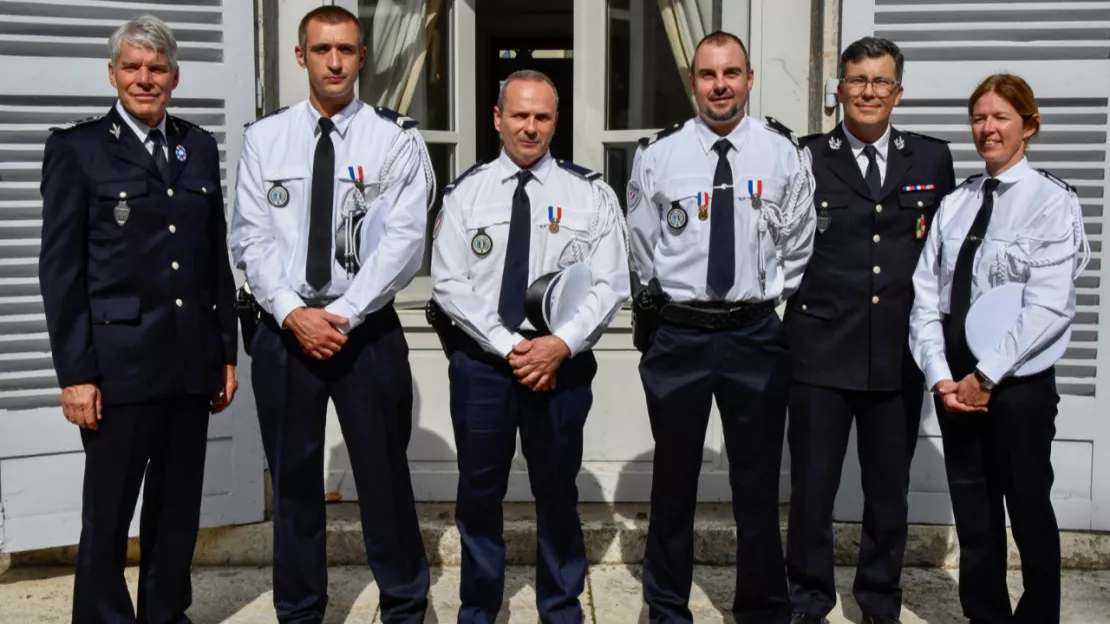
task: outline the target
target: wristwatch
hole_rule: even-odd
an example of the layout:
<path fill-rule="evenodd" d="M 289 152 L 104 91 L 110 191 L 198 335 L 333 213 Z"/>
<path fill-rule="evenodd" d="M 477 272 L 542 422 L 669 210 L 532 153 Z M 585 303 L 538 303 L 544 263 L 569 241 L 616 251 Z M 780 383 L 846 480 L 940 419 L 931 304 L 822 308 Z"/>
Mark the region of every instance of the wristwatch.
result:
<path fill-rule="evenodd" d="M 982 389 L 989 392 L 995 387 L 995 383 L 989 379 L 977 369 L 974 371 L 974 375 L 979 382 Z"/>

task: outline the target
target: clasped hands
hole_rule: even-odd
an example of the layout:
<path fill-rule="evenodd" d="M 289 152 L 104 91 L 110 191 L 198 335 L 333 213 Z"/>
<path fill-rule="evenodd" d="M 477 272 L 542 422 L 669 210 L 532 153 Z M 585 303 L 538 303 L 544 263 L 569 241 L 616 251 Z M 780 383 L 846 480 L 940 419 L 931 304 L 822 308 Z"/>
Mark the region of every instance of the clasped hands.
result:
<path fill-rule="evenodd" d="M 348 340 L 348 336 L 338 330 L 339 326 L 347 324 L 349 319 L 330 313 L 324 309 L 301 307 L 289 313 L 283 325 L 293 333 L 305 354 L 318 360 L 325 360 L 335 355 Z"/>
<path fill-rule="evenodd" d="M 973 374 L 969 374 L 958 383 L 952 380 L 943 380 L 937 383 L 933 390 L 941 397 L 945 411 L 970 413 L 987 411 L 987 405 L 991 396 L 990 391 L 983 389 L 977 377 Z"/>
<path fill-rule="evenodd" d="M 557 336 L 543 336 L 531 340 L 527 339 L 514 346 L 508 357 L 508 361 L 519 381 L 534 391 L 544 391 L 553 390 L 556 385 L 556 371 L 566 358 L 570 357 L 570 348 Z"/>

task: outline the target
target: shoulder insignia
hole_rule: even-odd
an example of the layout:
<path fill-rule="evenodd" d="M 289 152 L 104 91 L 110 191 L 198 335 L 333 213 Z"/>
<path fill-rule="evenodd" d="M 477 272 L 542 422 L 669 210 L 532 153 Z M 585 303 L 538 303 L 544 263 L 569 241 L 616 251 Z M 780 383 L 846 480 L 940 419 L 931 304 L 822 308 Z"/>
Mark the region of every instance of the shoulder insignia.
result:
<path fill-rule="evenodd" d="M 380 117 L 394 123 L 402 129 L 407 130 L 418 126 L 418 122 L 415 120 L 389 108 L 376 106 L 375 105 L 374 109 Z"/>
<path fill-rule="evenodd" d="M 65 131 L 101 120 L 106 116 L 104 115 L 97 115 L 65 123 L 58 126 L 54 126 L 50 128 L 50 131 Z"/>
<path fill-rule="evenodd" d="M 478 170 L 486 163 L 479 161 L 470 167 L 450 183 L 444 187 L 444 195 L 450 194 L 462 180 Z"/>
<path fill-rule="evenodd" d="M 677 123 L 669 128 L 664 129 L 649 137 L 643 137 L 638 141 L 640 146 L 645 147 L 649 146 L 658 141 L 677 132 L 684 125 L 681 123 Z"/>
<path fill-rule="evenodd" d="M 212 135 L 212 132 L 199 125 L 185 119 L 171 115 L 168 117 L 172 122 L 181 127 L 198 130 L 207 134 Z M 182 134 L 179 130 L 179 134 Z"/>
<path fill-rule="evenodd" d="M 1062 179 L 1050 172 L 1044 169 L 1037 169 L 1043 176 L 1054 182 L 1069 192 L 1077 194 L 1077 189 Z"/>
<path fill-rule="evenodd" d="M 774 118 L 770 117 L 766 117 L 766 127 L 788 139 L 796 147 L 801 147 L 799 140 L 792 130 Z"/>
<path fill-rule="evenodd" d="M 983 177 L 982 173 L 974 174 L 970 176 L 962 182 L 959 186 L 965 185 L 979 178 Z"/>
<path fill-rule="evenodd" d="M 556 160 L 558 166 L 588 181 L 592 182 L 601 178 L 602 174 L 588 169 L 565 160 Z"/>
<path fill-rule="evenodd" d="M 288 106 L 283 106 L 252 121 L 244 124 L 244 128 L 246 128 L 257 122 L 267 118 L 281 113 L 288 110 Z"/>
<path fill-rule="evenodd" d="M 947 145 L 951 142 L 949 141 L 928 135 L 916 132 L 910 131 L 903 131 L 902 130 L 903 134 L 913 136 L 913 137 L 923 139 Z"/>

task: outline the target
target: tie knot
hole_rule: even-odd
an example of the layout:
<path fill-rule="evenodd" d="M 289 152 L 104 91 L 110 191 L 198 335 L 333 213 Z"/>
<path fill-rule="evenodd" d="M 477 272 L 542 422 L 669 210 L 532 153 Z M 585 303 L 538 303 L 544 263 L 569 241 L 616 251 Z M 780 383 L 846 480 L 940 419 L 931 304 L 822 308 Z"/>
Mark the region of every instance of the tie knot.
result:
<path fill-rule="evenodd" d="M 988 178 L 985 182 L 984 186 L 986 193 L 993 193 L 1001 183 L 1000 179 L 994 178 Z"/>
<path fill-rule="evenodd" d="M 322 135 L 328 135 L 333 130 L 334 126 L 334 122 L 329 118 L 325 117 L 320 117 L 318 124 L 321 131 Z"/>
<path fill-rule="evenodd" d="M 518 178 L 518 186 L 523 186 L 534 177 L 532 171 L 524 169 L 526 170 L 520 170 L 514 177 Z"/>
<path fill-rule="evenodd" d="M 717 141 L 713 146 L 713 149 L 722 157 L 726 155 L 730 149 L 731 149 L 732 145 L 728 139 L 722 138 Z"/>
<path fill-rule="evenodd" d="M 160 129 L 154 128 L 149 131 L 148 138 L 156 144 L 160 144 L 163 139 L 163 135 Z"/>
<path fill-rule="evenodd" d="M 874 160 L 877 156 L 877 148 L 873 145 L 868 145 L 864 146 L 863 150 L 865 154 L 869 159 Z"/>

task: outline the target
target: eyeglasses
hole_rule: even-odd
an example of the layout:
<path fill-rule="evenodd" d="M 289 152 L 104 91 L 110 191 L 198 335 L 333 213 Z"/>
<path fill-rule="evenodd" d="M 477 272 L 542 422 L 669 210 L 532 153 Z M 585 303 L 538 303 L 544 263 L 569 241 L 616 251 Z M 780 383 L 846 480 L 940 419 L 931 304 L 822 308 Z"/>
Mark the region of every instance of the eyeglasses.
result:
<path fill-rule="evenodd" d="M 881 97 L 886 97 L 890 95 L 898 84 L 897 82 L 889 79 L 880 77 L 872 80 L 862 77 L 857 76 L 855 77 L 840 79 L 847 87 L 848 94 L 857 95 L 865 91 L 868 84 L 871 85 L 876 96 Z"/>

